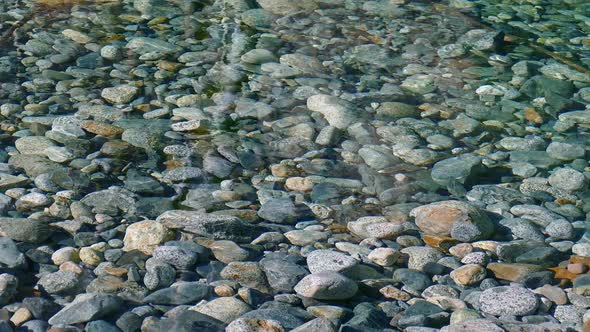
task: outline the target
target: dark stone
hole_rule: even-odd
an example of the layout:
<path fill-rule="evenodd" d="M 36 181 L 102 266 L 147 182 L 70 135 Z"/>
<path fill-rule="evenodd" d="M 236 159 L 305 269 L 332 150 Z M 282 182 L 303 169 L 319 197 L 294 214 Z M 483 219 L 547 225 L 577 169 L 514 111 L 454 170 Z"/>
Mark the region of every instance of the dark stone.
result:
<path fill-rule="evenodd" d="M 276 320 L 287 330 L 293 329 L 303 324 L 314 317 L 304 310 L 285 303 L 275 302 L 265 302 L 259 309 L 251 311 L 243 315 L 242 318 L 249 318 L 269 320 Z"/>
<path fill-rule="evenodd" d="M 129 312 L 125 312 L 117 319 L 115 323 L 118 328 L 123 332 L 135 332 L 140 331 L 143 319 L 135 313 Z"/>
<path fill-rule="evenodd" d="M 158 290 L 149 295 L 144 298 L 144 303 L 160 304 L 167 305 L 179 305 L 196 303 L 208 296 L 210 289 L 207 285 L 197 282 L 182 282 L 174 285 L 168 288 Z"/>
<path fill-rule="evenodd" d="M 29 297 L 24 299 L 23 299 L 22 303 L 32 314 L 34 318 L 42 320 L 47 320 L 60 310 L 61 306 L 47 299 L 39 297 Z"/>
<path fill-rule="evenodd" d="M 415 270 L 408 269 L 402 268 L 395 271 L 393 275 L 393 279 L 404 284 L 404 285 L 418 291 L 422 291 L 432 284 L 431 279 L 425 274 Z"/>
<path fill-rule="evenodd" d="M 364 302 L 357 305 L 353 311 L 353 317 L 340 327 L 340 332 L 371 332 L 386 331 L 389 326 L 389 319 L 385 314 L 385 313 L 372 304 Z"/>
<path fill-rule="evenodd" d="M 277 293 L 281 293 L 283 292 L 288 293 L 293 292 L 293 289 L 298 282 L 309 273 L 306 268 L 290 261 L 284 257 L 282 258 L 265 257 L 259 262 L 261 268 L 264 272 L 271 288 Z"/>
<path fill-rule="evenodd" d="M 222 322 L 210 316 L 202 314 L 198 312 L 189 310 L 183 310 L 182 312 L 177 314 L 172 318 L 163 318 L 157 321 L 153 325 L 147 326 L 147 329 L 142 329 L 143 332 L 189 332 L 199 331 L 216 332 L 225 332 L 225 324 Z"/>

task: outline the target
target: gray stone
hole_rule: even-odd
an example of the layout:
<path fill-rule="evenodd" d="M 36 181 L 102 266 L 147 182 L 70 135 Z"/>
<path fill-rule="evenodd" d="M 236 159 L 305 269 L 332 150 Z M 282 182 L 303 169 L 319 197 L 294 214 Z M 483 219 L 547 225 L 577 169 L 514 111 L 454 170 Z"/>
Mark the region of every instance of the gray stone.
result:
<path fill-rule="evenodd" d="M 506 286 L 498 286 L 486 290 L 480 295 L 479 300 L 480 309 L 484 312 L 495 316 L 508 315 L 522 316 L 534 313 L 539 304 L 538 299 L 534 293 L 527 289 L 522 287 Z"/>
<path fill-rule="evenodd" d="M 122 304 L 122 300 L 118 296 L 107 294 L 87 293 L 77 295 L 75 299 L 49 319 L 49 324 L 53 325 L 64 324 L 66 325 L 82 323 L 94 320 L 98 318 L 104 317 L 116 312 Z"/>
<path fill-rule="evenodd" d="M 583 146 L 577 144 L 573 144 L 558 142 L 553 142 L 549 144 L 546 150 L 547 154 L 552 158 L 568 161 L 585 157 L 585 150 Z"/>
<path fill-rule="evenodd" d="M 0 218 L 0 231 L 6 236 L 13 240 L 32 243 L 41 243 L 48 239 L 52 235 L 52 231 L 49 226 L 48 223 L 26 218 Z"/>
<path fill-rule="evenodd" d="M 158 290 L 150 294 L 143 299 L 143 303 L 170 305 L 180 305 L 196 303 L 208 296 L 210 292 L 210 287 L 200 282 L 178 282 L 170 287 Z"/>
<path fill-rule="evenodd" d="M 344 253 L 332 250 L 315 250 L 307 255 L 307 264 L 311 273 L 315 273 L 327 271 L 346 273 L 346 271 L 350 270 L 360 263 L 359 261 Z"/>
<path fill-rule="evenodd" d="M 416 270 L 423 271 L 425 266 L 430 263 L 435 263 L 444 256 L 441 252 L 433 248 L 424 246 L 423 247 L 417 246 L 413 246 L 402 249 L 401 252 L 409 255 L 408 268 Z"/>
<path fill-rule="evenodd" d="M 357 283 L 339 273 L 328 271 L 323 271 L 325 272 L 314 273 L 305 277 L 296 285 L 294 289 L 296 293 L 302 296 L 322 300 L 342 300 L 350 298 L 354 296 L 358 289 Z"/>
<path fill-rule="evenodd" d="M 553 187 L 564 190 L 569 192 L 581 190 L 586 184 L 586 179 L 584 175 L 580 172 L 570 168 L 559 168 L 550 175 L 548 179 L 549 183 Z"/>
<path fill-rule="evenodd" d="M 178 229 L 185 232 L 220 240 L 231 240 L 239 243 L 252 241 L 254 237 L 254 230 L 251 225 L 236 217 L 227 215 L 218 215 L 203 213 L 195 211 L 172 210 L 164 212 L 156 220 L 171 229 Z"/>
<path fill-rule="evenodd" d="M 330 125 L 339 129 L 344 129 L 360 119 L 353 105 L 337 97 L 323 94 L 320 94 L 309 97 L 307 101 L 307 106 L 311 111 L 321 113 Z"/>
<path fill-rule="evenodd" d="M 180 48 L 166 41 L 158 39 L 142 37 L 135 37 L 130 39 L 130 40 L 125 47 L 139 54 L 142 54 L 152 52 L 160 52 L 164 54 L 176 52 Z"/>
<path fill-rule="evenodd" d="M 455 181 L 463 184 L 472 175 L 475 170 L 481 163 L 481 157 L 471 154 L 464 154 L 459 156 L 446 159 L 438 162 L 433 166 L 431 174 L 433 180 L 438 183 L 446 186 Z"/>
<path fill-rule="evenodd" d="M 74 273 L 70 271 L 59 271 L 47 274 L 42 277 L 38 282 L 38 286 L 45 291 L 50 294 L 62 293 L 66 293 L 75 289 L 78 284 L 78 276 Z"/>
<path fill-rule="evenodd" d="M 261 268 L 264 272 L 267 280 L 271 288 L 277 293 L 292 293 L 295 286 L 302 278 L 310 273 L 304 267 L 297 264 L 287 257 L 275 256 L 270 256 L 262 259 L 259 264 Z"/>
<path fill-rule="evenodd" d="M 104 99 L 113 104 L 121 104 L 128 103 L 136 96 L 138 92 L 138 88 L 130 85 L 120 85 L 118 86 L 106 88 L 102 90 L 101 95 Z"/>
<path fill-rule="evenodd" d="M 13 275 L 6 273 L 2 273 L 4 274 L 0 274 L 0 305 L 4 305 L 10 303 L 13 299 L 16 294 L 17 296 L 18 288 L 17 290 L 18 284 L 18 279 Z"/>
<path fill-rule="evenodd" d="M 268 220 L 272 222 L 283 224 L 293 224 L 296 220 L 297 214 L 293 203 L 290 198 L 279 198 L 275 199 L 271 199 L 265 202 L 258 211 L 258 215 L 262 218 Z"/>
<path fill-rule="evenodd" d="M 10 239 L 6 237 L 0 237 L 0 263 L 10 268 L 17 268 L 22 267 L 26 264 L 26 260 L 24 255 L 18 249 L 15 243 Z"/>
<path fill-rule="evenodd" d="M 170 264 L 179 269 L 189 269 L 195 265 L 197 261 L 198 257 L 197 253 L 191 251 L 181 247 L 173 246 L 159 246 L 154 250 L 152 254 L 154 259 Z"/>
<path fill-rule="evenodd" d="M 207 315 L 224 322 L 224 323 L 228 324 L 230 323 L 244 314 L 252 310 L 250 306 L 236 298 L 232 297 L 221 297 L 206 302 L 202 302 L 195 306 L 190 308 L 190 309 Z"/>
<path fill-rule="evenodd" d="M 316 318 L 290 331 L 293 332 L 336 332 L 337 330 L 336 326 L 329 320 L 324 318 Z"/>

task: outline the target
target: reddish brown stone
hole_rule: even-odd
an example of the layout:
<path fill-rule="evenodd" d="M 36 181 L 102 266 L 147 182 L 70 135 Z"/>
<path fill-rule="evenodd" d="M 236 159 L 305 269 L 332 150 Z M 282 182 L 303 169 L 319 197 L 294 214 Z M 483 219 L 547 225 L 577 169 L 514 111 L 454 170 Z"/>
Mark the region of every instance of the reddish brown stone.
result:
<path fill-rule="evenodd" d="M 448 253 L 450 248 L 458 243 L 458 241 L 449 237 L 444 236 L 440 236 L 425 234 L 421 239 L 429 246 L 443 252 Z"/>
<path fill-rule="evenodd" d="M 530 264 L 512 263 L 491 263 L 486 266 L 493 273 L 495 277 L 499 279 L 517 282 L 521 281 L 525 276 L 531 273 L 543 270 L 543 268 L 537 265 Z"/>

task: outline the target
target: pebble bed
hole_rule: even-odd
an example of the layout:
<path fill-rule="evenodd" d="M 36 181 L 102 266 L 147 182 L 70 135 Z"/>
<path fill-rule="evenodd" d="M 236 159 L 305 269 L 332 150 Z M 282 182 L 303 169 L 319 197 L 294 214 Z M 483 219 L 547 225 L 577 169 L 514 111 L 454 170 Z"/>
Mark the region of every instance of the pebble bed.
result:
<path fill-rule="evenodd" d="M 590 164 L 590 4 L 585 0 L 447 0 L 441 1 L 361 0 L 0 0 L 0 332 L 193 332 L 357 332 L 590 331 Z"/>

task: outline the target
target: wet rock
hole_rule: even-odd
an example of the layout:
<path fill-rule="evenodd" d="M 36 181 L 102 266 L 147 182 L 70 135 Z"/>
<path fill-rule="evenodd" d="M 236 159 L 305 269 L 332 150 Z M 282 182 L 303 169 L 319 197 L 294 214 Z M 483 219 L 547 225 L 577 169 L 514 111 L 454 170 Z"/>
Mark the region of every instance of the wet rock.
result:
<path fill-rule="evenodd" d="M 209 286 L 198 282 L 179 282 L 168 288 L 161 289 L 154 292 L 145 297 L 143 301 L 147 303 L 169 305 L 179 305 L 195 303 L 207 297 L 210 292 Z"/>
<path fill-rule="evenodd" d="M 253 310 L 247 304 L 233 297 L 222 297 L 206 302 L 202 302 L 190 309 L 212 317 L 228 324 L 241 316 L 247 312 Z"/>
<path fill-rule="evenodd" d="M 0 274 L 0 304 L 4 305 L 10 303 L 13 299 L 16 294 L 17 296 L 18 279 L 13 275 L 6 273 L 2 273 L 4 274 Z"/>
<path fill-rule="evenodd" d="M 309 273 L 304 267 L 297 264 L 291 259 L 280 256 L 270 256 L 263 258 L 260 262 L 260 266 L 264 273 L 271 288 L 277 293 L 286 292 L 293 292 L 293 289 L 298 282 Z"/>
<path fill-rule="evenodd" d="M 401 235 L 406 228 L 401 224 L 390 222 L 384 217 L 374 216 L 376 217 L 362 217 L 355 221 L 349 222 L 347 228 L 354 234 L 361 238 L 368 238 L 391 239 Z"/>
<path fill-rule="evenodd" d="M 127 227 L 125 234 L 124 241 L 123 239 L 124 245 L 123 250 L 126 251 L 138 250 L 150 256 L 156 247 L 170 238 L 170 234 L 167 228 L 159 222 L 147 220 L 145 221 L 137 222 Z"/>
<path fill-rule="evenodd" d="M 334 300 L 347 299 L 354 296 L 358 289 L 356 282 L 338 273 L 329 271 L 325 271 L 323 272 L 314 273 L 305 277 L 296 285 L 294 289 L 299 295 L 316 299 L 325 300 Z"/>
<path fill-rule="evenodd" d="M 271 292 L 265 275 L 258 262 L 231 262 L 220 272 L 221 278 L 237 281 L 243 286 L 252 288 L 260 291 L 264 293 L 269 293 Z"/>
<path fill-rule="evenodd" d="M 358 261 L 350 256 L 336 251 L 328 250 L 313 250 L 307 257 L 307 264 L 311 273 L 316 273 L 326 271 L 330 271 L 344 273 L 358 265 Z"/>
<path fill-rule="evenodd" d="M 321 94 L 309 97 L 307 101 L 307 106 L 311 111 L 319 113 L 323 115 L 328 123 L 332 126 L 339 129 L 344 129 L 356 122 L 359 118 L 354 107 L 347 102 L 337 97 Z"/>
<path fill-rule="evenodd" d="M 219 240 L 229 240 L 237 242 L 250 242 L 254 236 L 254 231 L 253 227 L 237 217 L 222 215 L 217 215 L 202 213 L 194 211 L 170 210 L 160 215 L 156 220 L 171 229 L 178 229 L 185 232 L 208 237 Z"/>
<path fill-rule="evenodd" d="M 10 239 L 6 237 L 0 237 L 0 263 L 10 268 L 17 268 L 22 267 L 26 264 L 26 260 L 24 255 L 18 249 L 15 243 Z"/>
<path fill-rule="evenodd" d="M 482 311 L 489 314 L 498 316 L 503 315 L 513 315 L 520 316 L 534 313 L 538 306 L 538 300 L 535 294 L 525 288 L 508 286 L 500 286 L 485 290 L 481 295 L 479 299 L 480 307 Z"/>
<path fill-rule="evenodd" d="M 48 239 L 52 235 L 52 231 L 47 223 L 26 218 L 0 218 L 0 231 L 6 236 L 13 240 L 31 243 L 41 243 Z"/>
<path fill-rule="evenodd" d="M 72 324 L 83 323 L 107 316 L 119 310 L 123 300 L 116 296 L 108 294 L 85 293 L 77 295 L 75 299 L 49 319 L 49 324 L 53 325 L 64 324 Z"/>

